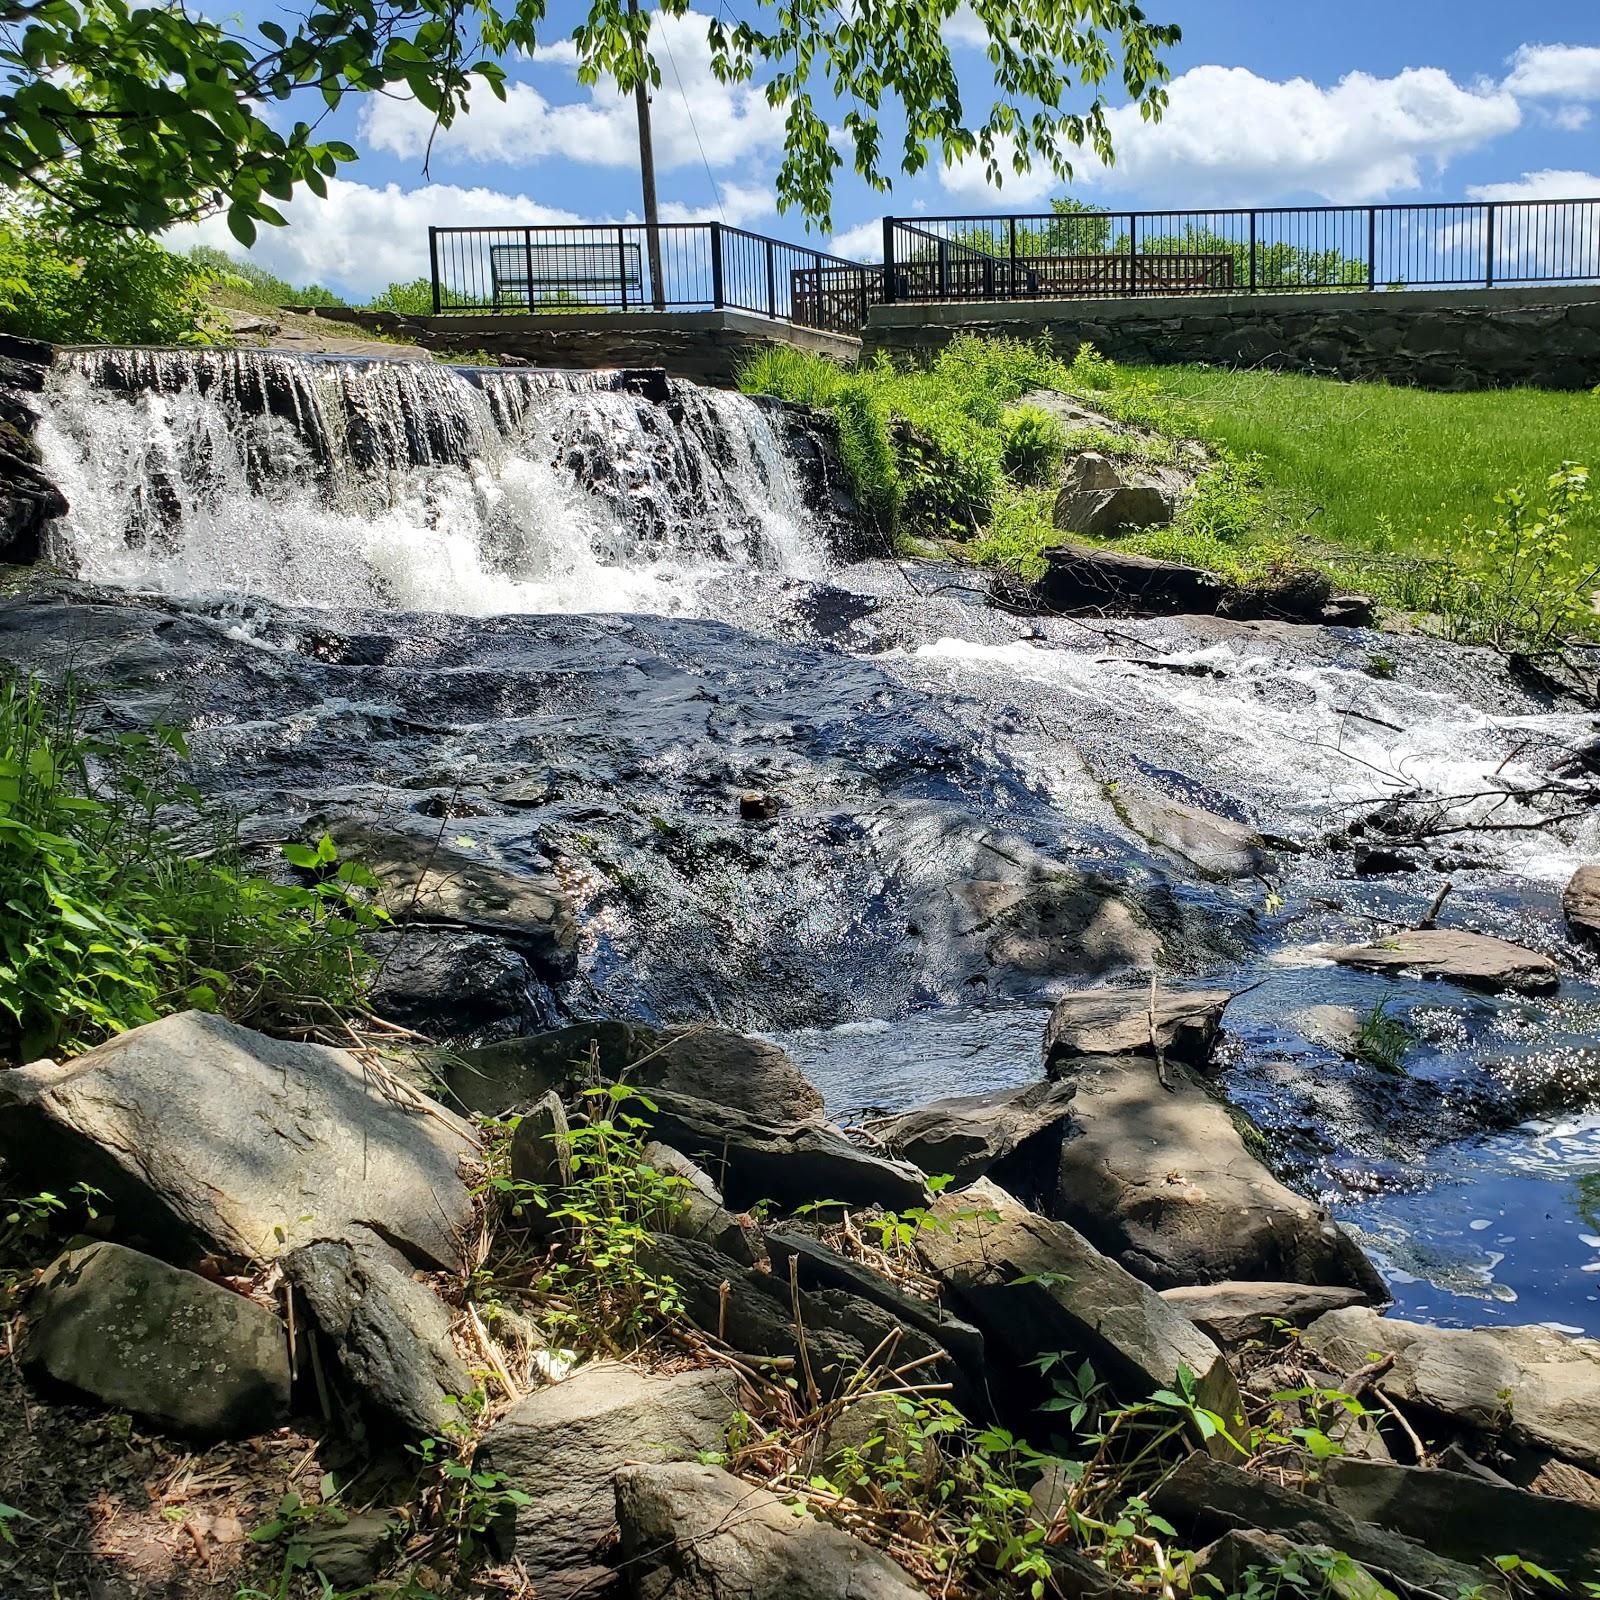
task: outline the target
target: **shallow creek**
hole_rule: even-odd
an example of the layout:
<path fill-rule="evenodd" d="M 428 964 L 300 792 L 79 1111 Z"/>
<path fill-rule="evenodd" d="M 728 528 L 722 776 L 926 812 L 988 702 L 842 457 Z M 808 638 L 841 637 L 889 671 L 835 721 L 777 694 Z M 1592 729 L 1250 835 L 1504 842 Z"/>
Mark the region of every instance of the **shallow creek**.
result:
<path fill-rule="evenodd" d="M 576 902 L 582 938 L 573 972 L 515 966 L 450 1022 L 484 1038 L 577 1015 L 711 1016 L 782 1039 L 847 1124 L 934 1098 L 1034 1080 L 1051 994 L 1120 976 L 1113 963 L 1037 966 L 1002 955 L 948 903 L 953 884 L 1040 881 L 1041 863 L 1137 910 L 1166 943 L 1163 983 L 1234 987 L 1219 1081 L 1266 1132 L 1280 1171 L 1355 1228 L 1406 1309 L 1438 1322 L 1537 1321 L 1600 1334 L 1600 1130 L 1594 1048 L 1600 993 L 1592 960 L 1566 941 L 1557 897 L 1575 865 L 1600 858 L 1600 821 L 1444 836 L 1418 851 L 1416 872 L 1363 878 L 1334 835 L 1379 800 L 1534 782 L 1595 729 L 1592 717 L 1522 690 L 1489 657 L 1375 633 L 1191 620 L 1104 623 L 1018 617 L 992 607 L 970 571 L 849 559 L 789 420 L 742 397 L 602 375 L 482 372 L 241 353 L 105 352 L 72 357 L 56 374 L 40 443 L 72 506 L 52 554 L 75 578 L 0 607 L 0 654 L 25 664 L 77 665 L 129 719 L 177 710 L 192 720 L 200 781 L 241 813 L 247 837 L 270 839 L 349 810 L 445 829 L 506 867 L 560 876 Z M 1446 877 L 1445 925 L 1497 933 L 1557 956 L 1563 984 L 1549 999 L 1497 998 L 1335 969 L 1307 947 L 1417 922 Z M 1277 844 L 1264 874 L 1220 881 L 1139 836 L 1124 820 L 1128 795 L 1177 799 L 1256 828 Z M 1298 1018 L 1317 1003 L 1369 1010 L 1383 999 L 1417 1039 L 1397 1077 L 1307 1039 Z M 732 802 L 746 788 L 778 798 L 775 820 L 741 824 Z M 1496 825 L 1537 819 L 1515 801 L 1494 811 Z"/>

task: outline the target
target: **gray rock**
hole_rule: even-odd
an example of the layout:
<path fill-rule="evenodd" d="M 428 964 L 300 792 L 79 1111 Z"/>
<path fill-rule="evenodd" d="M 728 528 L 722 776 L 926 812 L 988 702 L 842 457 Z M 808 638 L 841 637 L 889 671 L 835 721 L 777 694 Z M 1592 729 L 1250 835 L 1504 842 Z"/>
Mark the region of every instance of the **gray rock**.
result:
<path fill-rule="evenodd" d="M 1221 1586 L 1216 1592 L 1230 1596 L 1246 1592 L 1252 1582 L 1262 1582 L 1262 1574 L 1274 1572 L 1297 1558 L 1300 1573 L 1309 1579 L 1315 1574 L 1321 1581 L 1319 1600 L 1393 1600 L 1392 1592 L 1362 1567 L 1345 1557 L 1336 1570 L 1330 1570 L 1333 1559 L 1344 1555 L 1325 1546 L 1298 1544 L 1282 1536 L 1253 1529 L 1233 1529 L 1194 1555 L 1194 1574 Z"/>
<path fill-rule="evenodd" d="M 462 1243 L 474 1233 L 474 1203 L 458 1169 L 477 1152 L 468 1127 L 432 1100 L 378 1078 L 347 1051 L 268 1038 L 212 1015 L 189 1011 L 123 1034 L 64 1064 L 42 1062 L 0 1075 L 0 1151 L 21 1173 L 89 1181 L 106 1191 L 125 1226 L 177 1229 L 187 1241 L 235 1258 L 266 1260 L 303 1243 L 348 1235 L 370 1224 L 414 1260 L 458 1271 L 466 1266 Z"/>
<path fill-rule="evenodd" d="M 1338 963 L 1369 971 L 1391 974 L 1414 971 L 1424 976 L 1447 979 L 1465 987 L 1492 992 L 1544 993 L 1554 990 L 1560 981 L 1557 966 L 1549 957 L 1501 939 L 1475 933 L 1436 928 L 1401 931 L 1366 946 L 1334 946 L 1321 952 Z"/>
<path fill-rule="evenodd" d="M 1230 587 L 1216 575 L 1177 563 L 1122 551 L 1068 543 L 1045 551 L 1046 570 L 1037 587 L 1042 604 L 1052 611 L 1069 615 L 1084 612 L 1132 612 L 1136 614 L 1217 614 L 1227 599 Z"/>
<path fill-rule="evenodd" d="M 929 1193 L 922 1173 L 907 1163 L 876 1155 L 851 1143 L 842 1134 L 821 1123 L 774 1125 L 736 1109 L 684 1094 L 655 1089 L 650 1096 L 657 1110 L 643 1113 L 657 1137 L 703 1161 L 732 1205 L 744 1207 L 768 1199 L 788 1208 L 822 1199 L 900 1210 L 925 1203 Z"/>
<path fill-rule="evenodd" d="M 1295 1019 L 1301 1035 L 1309 1042 L 1354 1059 L 1362 1022 L 1360 1014 L 1353 1008 L 1323 1003 L 1309 1007 Z"/>
<path fill-rule="evenodd" d="M 307 1552 L 309 1569 L 318 1573 L 340 1592 L 371 1584 L 398 1545 L 405 1526 L 400 1517 L 358 1514 L 349 1516 L 342 1522 L 324 1522 L 296 1532 L 295 1538 Z"/>
<path fill-rule="evenodd" d="M 563 1103 L 555 1090 L 549 1090 L 522 1116 L 512 1137 L 509 1153 L 510 1174 L 513 1180 L 533 1185 L 545 1191 L 552 1204 L 573 1179 L 573 1163 L 569 1124 Z"/>
<path fill-rule="evenodd" d="M 449 923 L 497 934 L 532 952 L 550 972 L 565 973 L 573 966 L 577 939 L 576 923 L 566 892 L 555 878 L 501 865 L 482 848 L 471 850 L 445 841 L 436 830 L 411 833 L 384 830 L 354 820 L 333 822 L 328 830 L 345 855 L 358 859 L 376 875 L 385 889 L 387 906 L 397 922 Z"/>
<path fill-rule="evenodd" d="M 1043 1050 L 1046 1069 L 1053 1077 L 1055 1064 L 1074 1058 L 1097 1055 L 1153 1056 L 1150 997 L 1148 988 L 1105 988 L 1065 995 L 1055 1003 L 1045 1032 Z M 1154 1035 L 1165 1057 L 1199 1068 L 1209 1063 L 1232 992 L 1220 990 L 1179 991 L 1159 990 L 1154 1007 Z"/>
<path fill-rule="evenodd" d="M 614 1523 L 613 1477 L 624 1464 L 689 1458 L 724 1446 L 726 1427 L 740 1403 L 737 1383 L 728 1371 L 699 1369 L 664 1378 L 621 1363 L 605 1362 L 581 1367 L 570 1376 L 515 1403 L 491 1429 L 479 1453 L 479 1462 L 531 1497 L 532 1502 L 493 1530 L 496 1545 L 507 1559 L 514 1555 L 536 1582 L 565 1568 L 582 1568 Z"/>
<path fill-rule="evenodd" d="M 267 1431 L 289 1415 L 290 1371 L 285 1327 L 272 1312 L 212 1282 L 116 1244 L 101 1242 L 62 1255 L 49 1267 L 27 1304 L 27 1325 L 20 1352 L 21 1367 L 32 1377 L 45 1377 L 171 1431 L 209 1441 Z"/>
<path fill-rule="evenodd" d="M 830 1524 L 785 1504 L 769 1491 L 739 1480 L 718 1467 L 681 1463 L 662 1466 L 628 1466 L 616 1476 L 616 1514 L 621 1533 L 621 1559 L 634 1600 L 772 1600 L 923 1600 L 923 1590 L 885 1555 Z"/>
<path fill-rule="evenodd" d="M 1213 879 L 1232 879 L 1258 876 L 1268 871 L 1269 859 L 1264 839 L 1251 828 L 1191 805 L 1128 788 L 1119 788 L 1113 796 L 1112 805 L 1131 829 L 1155 845 L 1179 857 Z"/>
<path fill-rule="evenodd" d="M 1553 1572 L 1576 1590 L 1580 1579 L 1600 1572 L 1600 1506 L 1574 1502 L 1487 1481 L 1476 1475 L 1336 1457 L 1319 1462 L 1316 1495 L 1346 1514 L 1421 1542 L 1437 1553 L 1470 1564 L 1481 1564 L 1503 1554 L 1517 1554 Z"/>
<path fill-rule="evenodd" d="M 1067 1350 L 1087 1356 L 1114 1383 L 1141 1395 L 1172 1384 L 1181 1367 L 1193 1374 L 1203 1403 L 1231 1421 L 1241 1409 L 1238 1391 L 1228 1363 L 1211 1340 L 1140 1281 L 1098 1251 L 1072 1227 L 1033 1214 L 987 1179 L 962 1192 L 938 1196 L 933 1208 L 938 1225 L 918 1232 L 915 1248 L 925 1268 L 940 1280 L 983 1331 L 987 1343 L 1019 1367 L 1048 1352 Z"/>
<path fill-rule="evenodd" d="M 1322 1210 L 1278 1181 L 1248 1149 L 1234 1113 L 1183 1065 L 1170 1063 L 1164 1088 L 1155 1063 L 1149 1059 L 1095 1057 L 1061 1067 L 1076 1083 L 1073 1116 L 1077 1134 L 1063 1145 L 1059 1186 L 1052 1210 L 1136 1275 L 1159 1288 L 1234 1280 L 1294 1281 L 1359 1288 L 1374 1300 L 1387 1298 L 1381 1279 L 1354 1241 Z"/>
<path fill-rule="evenodd" d="M 1436 1555 L 1418 1543 L 1355 1518 L 1264 1477 L 1196 1452 L 1169 1473 L 1152 1492 L 1149 1502 L 1162 1516 L 1196 1539 L 1215 1539 L 1233 1531 L 1258 1529 L 1300 1545 L 1326 1547 L 1345 1554 L 1391 1583 L 1449 1596 L 1478 1584 L 1483 1575 L 1476 1569 Z"/>
<path fill-rule="evenodd" d="M 1577 869 L 1563 892 L 1562 909 L 1573 937 L 1590 945 L 1600 944 L 1600 866 L 1587 865 Z"/>
<path fill-rule="evenodd" d="M 1157 484 L 1131 480 L 1115 463 L 1097 452 L 1087 451 L 1070 458 L 1054 503 L 1053 522 L 1057 528 L 1097 538 L 1171 523 L 1175 508 L 1173 498 Z"/>
<path fill-rule="evenodd" d="M 283 1271 L 307 1302 L 316 1324 L 334 1345 L 340 1366 L 365 1402 L 401 1427 L 419 1434 L 437 1434 L 462 1415 L 453 1398 L 471 1393 L 474 1383 L 455 1351 L 451 1336 L 452 1314 L 434 1292 L 413 1278 L 403 1259 L 376 1238 L 323 1241 L 298 1248 L 283 1258 Z"/>
<path fill-rule="evenodd" d="M 1572 1338 L 1540 1326 L 1495 1326 L 1467 1330 L 1438 1328 L 1381 1316 L 1367 1308 L 1331 1311 L 1309 1325 L 1302 1345 L 1339 1371 L 1353 1371 L 1377 1352 L 1393 1353 L 1394 1365 L 1376 1379 L 1379 1389 L 1403 1403 L 1411 1402 L 1481 1432 L 1500 1435 L 1547 1451 L 1590 1470 L 1600 1470 L 1600 1341 Z"/>
<path fill-rule="evenodd" d="M 1161 1289 L 1161 1297 L 1224 1347 L 1272 1337 L 1281 1323 L 1302 1327 L 1325 1312 L 1366 1303 L 1369 1294 L 1356 1288 L 1291 1283 L 1235 1281 Z"/>
<path fill-rule="evenodd" d="M 542 1094 L 586 1079 L 592 1058 L 602 1082 L 626 1081 L 652 1094 L 658 1090 L 688 1094 L 746 1112 L 779 1126 L 821 1121 L 822 1097 L 779 1046 L 718 1027 L 659 1029 L 626 1020 L 578 1023 L 550 1032 L 464 1052 L 449 1074 L 450 1088 L 472 1109 L 491 1116 L 534 1103 Z"/>
<path fill-rule="evenodd" d="M 1073 1087 L 1046 1082 L 1010 1090 L 943 1099 L 896 1118 L 874 1129 L 884 1147 L 932 1176 L 950 1176 L 959 1187 L 991 1173 L 1000 1184 L 1016 1187 L 1002 1167 L 1054 1166 L 1063 1132 L 1062 1123 L 1070 1118 Z"/>

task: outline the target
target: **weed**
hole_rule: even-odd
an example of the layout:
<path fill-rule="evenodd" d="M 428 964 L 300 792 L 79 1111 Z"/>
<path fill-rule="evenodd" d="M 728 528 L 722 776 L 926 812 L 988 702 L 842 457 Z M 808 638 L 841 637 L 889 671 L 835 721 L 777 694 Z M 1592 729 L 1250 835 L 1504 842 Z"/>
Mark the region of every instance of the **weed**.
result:
<path fill-rule="evenodd" d="M 200 796 L 179 780 L 176 768 L 189 754 L 181 731 L 167 726 L 110 737 L 90 733 L 85 695 L 72 683 L 60 691 L 29 677 L 0 682 L 0 899 L 12 912 L 0 930 L 0 1056 L 23 1058 L 55 1050 L 78 1051 L 107 1036 L 186 1007 L 222 1011 L 240 1021 L 282 1022 L 322 1011 L 359 1008 L 372 961 L 361 940 L 386 917 L 364 897 L 378 885 L 366 868 L 340 859 L 331 839 L 283 850 L 304 881 L 283 884 L 245 871 L 229 826 L 198 812 Z M 209 849 L 177 835 L 165 818 L 185 814 L 210 827 Z"/>
<path fill-rule="evenodd" d="M 1390 1014 L 1387 1000 L 1379 1000 L 1361 1018 L 1352 1046 L 1353 1052 L 1358 1059 L 1392 1075 L 1404 1075 L 1404 1062 L 1416 1042 L 1412 1031 L 1403 1020 Z"/>
<path fill-rule="evenodd" d="M 1066 434 L 1057 417 L 1039 406 L 1022 405 L 1004 414 L 1002 425 L 1002 466 L 1013 483 L 1029 486 L 1044 485 L 1054 480 L 1060 470 L 1066 446 Z"/>

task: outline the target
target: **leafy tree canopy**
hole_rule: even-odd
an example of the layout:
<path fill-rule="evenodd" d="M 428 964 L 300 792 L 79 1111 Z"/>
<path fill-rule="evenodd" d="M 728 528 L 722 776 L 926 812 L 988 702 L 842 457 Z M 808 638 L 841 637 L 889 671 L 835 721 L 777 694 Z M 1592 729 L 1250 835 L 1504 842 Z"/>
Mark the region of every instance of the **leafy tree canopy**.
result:
<path fill-rule="evenodd" d="M 283 223 L 277 207 L 302 184 L 317 194 L 355 150 L 319 134 L 319 125 L 346 97 L 380 91 L 413 95 L 446 128 L 479 88 L 505 96 L 502 56 L 531 48 L 546 33 L 546 0 L 315 0 L 247 32 L 170 0 L 0 0 L 0 186 L 44 196 L 72 217 L 152 230 L 225 208 L 234 236 L 249 245 L 260 223 Z M 779 203 L 828 228 L 833 181 L 843 159 L 817 97 L 837 102 L 857 172 L 875 189 L 888 188 L 894 160 L 881 149 L 880 114 L 898 108 L 905 123 L 898 170 L 914 174 L 930 160 L 980 159 L 993 183 L 1042 162 L 1069 179 L 1071 153 L 1087 148 L 1108 161 L 1112 150 L 1103 94 L 1117 83 L 1150 120 L 1166 105 L 1164 51 L 1180 37 L 1177 26 L 1151 23 L 1135 0 L 976 0 L 996 92 L 986 116 L 968 115 L 944 32 L 959 0 L 858 0 L 841 10 L 833 0 L 763 0 L 743 21 L 722 10 L 707 22 L 714 69 L 726 83 L 765 76 L 768 101 L 786 111 L 786 151 L 776 183 Z M 627 0 L 595 0 L 574 36 L 584 83 L 611 81 L 624 93 L 661 77 L 648 47 L 650 10 L 630 14 Z M 262 115 L 267 104 L 293 101 L 309 108 L 286 132 Z M 661 11 L 681 16 L 691 0 L 657 0 Z"/>

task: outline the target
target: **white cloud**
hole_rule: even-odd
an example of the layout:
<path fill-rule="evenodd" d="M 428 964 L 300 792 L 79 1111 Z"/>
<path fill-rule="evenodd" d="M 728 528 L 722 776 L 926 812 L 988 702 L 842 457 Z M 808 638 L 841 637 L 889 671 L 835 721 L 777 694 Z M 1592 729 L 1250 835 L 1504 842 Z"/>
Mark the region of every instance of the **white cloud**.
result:
<path fill-rule="evenodd" d="M 1532 98 L 1555 98 L 1568 101 L 1600 100 L 1600 46 L 1544 45 L 1521 46 L 1510 59 L 1511 70 L 1502 86 L 1511 93 Z"/>
<path fill-rule="evenodd" d="M 875 218 L 833 235 L 829 245 L 832 253 L 852 260 L 863 261 L 881 261 L 883 257 L 883 242 L 882 217 Z"/>
<path fill-rule="evenodd" d="M 1522 115 L 1514 96 L 1502 87 L 1460 85 L 1438 68 L 1408 68 L 1387 79 L 1353 72 L 1327 88 L 1300 77 L 1283 82 L 1263 78 L 1243 67 L 1195 67 L 1172 80 L 1168 110 L 1160 123 L 1146 123 L 1132 104 L 1109 112 L 1117 165 L 1108 170 L 1092 158 L 1074 158 L 1079 183 L 1092 186 L 1114 183 L 1150 202 L 1193 205 L 1260 204 L 1310 193 L 1338 203 L 1368 202 L 1421 187 L 1427 173 L 1517 127 Z M 1048 170 L 1008 178 L 998 197 L 987 185 L 981 163 L 968 161 L 943 171 L 944 188 L 971 201 L 1034 203 L 1060 186 Z"/>
<path fill-rule="evenodd" d="M 1561 106 L 1541 113 L 1541 119 L 1560 131 L 1573 132 L 1580 131 L 1589 125 L 1593 115 L 1587 106 L 1575 104 Z"/>
<path fill-rule="evenodd" d="M 560 65 L 566 67 L 576 67 L 579 58 L 576 41 L 570 37 L 555 41 L 546 45 L 538 45 L 526 53 L 527 59 L 539 62 Z"/>
<path fill-rule="evenodd" d="M 946 45 L 953 48 L 965 47 L 987 51 L 990 34 L 970 4 L 964 3 L 945 21 L 942 32 Z"/>
<path fill-rule="evenodd" d="M 325 203 L 304 190 L 279 208 L 289 220 L 285 228 L 262 227 L 248 258 L 297 285 L 320 282 L 363 299 L 394 281 L 407 281 L 429 274 L 427 227 L 520 226 L 640 220 L 636 211 L 612 217 L 577 214 L 545 205 L 526 196 L 486 188 L 434 183 L 407 190 L 393 182 L 381 188 L 333 178 Z M 776 207 L 768 189 L 727 182 L 720 186 L 725 220 L 735 227 L 772 213 Z M 240 249 L 220 215 L 172 230 L 166 239 L 177 250 L 204 242 L 238 255 Z M 700 221 L 714 213 L 714 207 L 667 200 L 660 208 L 663 222 Z"/>
<path fill-rule="evenodd" d="M 1487 201 L 1504 201 L 1600 198 L 1600 175 L 1569 169 L 1546 169 L 1527 173 L 1516 180 L 1472 186 L 1467 192 L 1470 199 Z"/>
<path fill-rule="evenodd" d="M 784 113 L 769 106 L 759 85 L 721 83 L 712 75 L 706 16 L 692 11 L 676 17 L 657 11 L 652 21 L 652 45 L 663 79 L 652 100 L 652 125 L 658 170 L 708 163 L 714 168 L 748 165 L 753 159 L 782 148 Z M 433 140 L 433 160 L 526 163 L 555 157 L 584 165 L 636 167 L 638 152 L 634 100 L 603 84 L 589 89 L 585 100 L 556 104 L 528 83 L 512 83 L 503 103 L 481 88 L 475 92 L 468 111 Z M 406 158 L 419 158 L 426 152 L 434 119 L 415 101 L 373 97 L 362 112 L 361 133 L 373 147 Z M 566 41 L 535 50 L 536 60 L 574 63 L 577 54 Z"/>
<path fill-rule="evenodd" d="M 297 285 L 318 281 L 363 297 L 395 281 L 406 281 L 428 274 L 428 225 L 524 225 L 577 221 L 574 216 L 519 195 L 435 183 L 406 191 L 394 182 L 382 188 L 332 178 L 326 202 L 303 190 L 280 208 L 288 219 L 286 228 L 262 228 L 248 258 Z M 221 216 L 172 230 L 167 240 L 178 249 L 205 242 L 236 253 L 239 249 Z"/>

